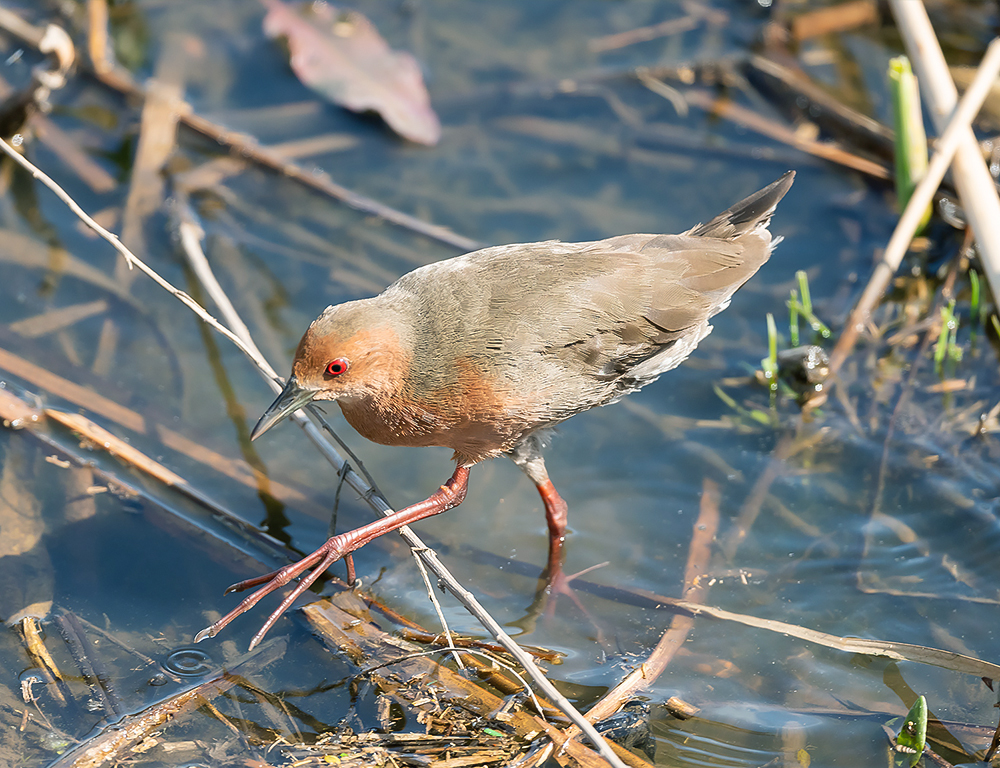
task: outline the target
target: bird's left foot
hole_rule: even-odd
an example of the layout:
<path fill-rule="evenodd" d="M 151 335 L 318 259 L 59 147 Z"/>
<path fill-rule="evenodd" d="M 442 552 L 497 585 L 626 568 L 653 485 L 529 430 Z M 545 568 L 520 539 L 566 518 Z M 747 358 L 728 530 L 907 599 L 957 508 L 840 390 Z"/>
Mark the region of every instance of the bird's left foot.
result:
<path fill-rule="evenodd" d="M 197 634 L 193 641 L 197 643 L 206 638 L 213 637 L 236 618 L 251 609 L 265 596 L 289 583 L 311 568 L 312 569 L 269 617 L 262 627 L 254 636 L 248 648 L 252 650 L 293 602 L 314 583 L 327 568 L 341 558 L 347 559 L 349 580 L 353 581 L 353 560 L 350 553 L 360 546 L 351 541 L 349 533 L 332 537 L 321 547 L 306 557 L 273 572 L 239 582 L 228 587 L 225 593 L 240 592 L 262 585 L 225 616 Z"/>
<path fill-rule="evenodd" d="M 280 617 L 304 591 L 310 587 L 327 568 L 342 558 L 346 560 L 349 583 L 354 584 L 354 567 L 351 553 L 378 537 L 417 521 L 455 507 L 464 500 L 467 488 L 469 468 L 459 465 L 449 480 L 427 499 L 400 510 L 389 516 L 350 531 L 331 537 L 323 546 L 299 561 L 267 574 L 240 582 L 229 587 L 226 593 L 243 591 L 260 586 L 228 614 L 196 635 L 195 642 L 214 636 L 236 618 L 251 609 L 265 596 L 289 583 L 311 569 L 271 615 L 251 640 L 250 649 L 254 648 Z"/>

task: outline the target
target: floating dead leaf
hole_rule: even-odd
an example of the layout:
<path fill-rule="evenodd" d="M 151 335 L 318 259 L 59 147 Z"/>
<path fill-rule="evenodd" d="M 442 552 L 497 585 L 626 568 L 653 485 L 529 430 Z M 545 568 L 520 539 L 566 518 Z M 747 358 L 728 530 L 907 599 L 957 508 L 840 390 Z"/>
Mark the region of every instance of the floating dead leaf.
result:
<path fill-rule="evenodd" d="M 326 3 L 312 3 L 304 16 L 278 0 L 262 0 L 268 11 L 263 24 L 264 31 L 270 38 L 286 38 L 290 53 L 290 66 L 303 83 L 335 103 L 357 112 L 377 111 L 392 129 L 409 140 L 426 145 L 435 145 L 440 139 L 440 123 L 431 105 L 418 64 L 409 53 L 393 51 L 368 19 L 357 11 L 340 9 Z"/>

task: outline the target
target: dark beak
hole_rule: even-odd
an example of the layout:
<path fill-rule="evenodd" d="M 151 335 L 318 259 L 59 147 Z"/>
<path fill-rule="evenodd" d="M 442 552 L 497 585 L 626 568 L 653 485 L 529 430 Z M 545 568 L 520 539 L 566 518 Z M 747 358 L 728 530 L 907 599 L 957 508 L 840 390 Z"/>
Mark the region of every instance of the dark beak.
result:
<path fill-rule="evenodd" d="M 316 390 L 305 389 L 299 386 L 295 376 L 291 376 L 283 390 L 266 410 L 260 418 L 250 435 L 250 439 L 254 440 L 280 421 L 311 402 L 317 394 Z"/>

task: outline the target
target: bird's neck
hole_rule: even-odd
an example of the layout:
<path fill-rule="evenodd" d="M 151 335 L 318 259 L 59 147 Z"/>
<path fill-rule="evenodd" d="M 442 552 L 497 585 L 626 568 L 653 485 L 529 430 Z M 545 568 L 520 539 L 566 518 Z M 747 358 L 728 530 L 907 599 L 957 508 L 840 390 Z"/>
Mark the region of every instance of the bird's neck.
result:
<path fill-rule="evenodd" d="M 420 446 L 437 444 L 432 436 L 447 428 L 445 422 L 441 417 L 417 402 L 405 388 L 401 386 L 394 391 L 379 390 L 362 397 L 339 398 L 338 402 L 348 422 L 364 437 L 375 442 L 388 445 Z"/>

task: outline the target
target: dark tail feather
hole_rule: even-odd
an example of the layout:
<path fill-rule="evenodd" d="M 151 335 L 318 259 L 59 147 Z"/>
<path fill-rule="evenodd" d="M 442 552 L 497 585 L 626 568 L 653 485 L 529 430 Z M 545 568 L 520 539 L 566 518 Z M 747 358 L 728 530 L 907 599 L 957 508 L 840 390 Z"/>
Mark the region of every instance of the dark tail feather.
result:
<path fill-rule="evenodd" d="M 775 182 L 744 199 L 710 221 L 691 230 L 689 234 L 703 236 L 723 238 L 733 238 L 749 232 L 762 224 L 765 226 L 777 205 L 791 187 L 795 176 L 795 171 L 788 171 Z"/>

